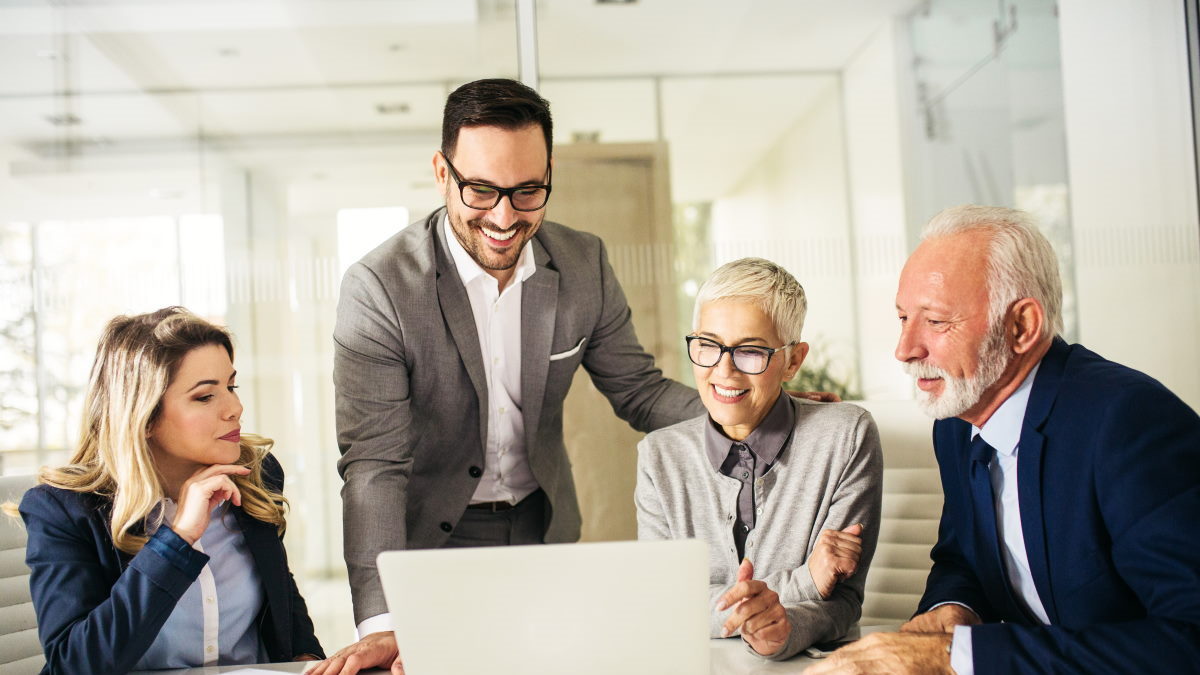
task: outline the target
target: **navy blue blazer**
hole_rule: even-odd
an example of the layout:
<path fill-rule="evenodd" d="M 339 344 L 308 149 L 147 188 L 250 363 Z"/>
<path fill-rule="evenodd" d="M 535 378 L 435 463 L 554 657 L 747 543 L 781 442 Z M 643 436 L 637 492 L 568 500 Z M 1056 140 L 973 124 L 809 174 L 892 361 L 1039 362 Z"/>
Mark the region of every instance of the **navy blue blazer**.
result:
<path fill-rule="evenodd" d="M 115 548 L 109 530 L 110 500 L 96 495 L 58 489 L 43 484 L 27 491 L 19 507 L 28 531 L 26 562 L 31 569 L 30 586 L 46 661 L 43 673 L 125 673 L 132 669 L 150 646 L 185 591 L 195 581 L 208 558 L 166 527 L 161 527 L 138 554 L 131 556 Z M 263 584 L 266 599 L 257 624 L 270 661 L 283 662 L 303 654 L 323 655 L 306 607 L 288 567 L 285 549 L 274 525 L 255 520 L 239 508 L 231 505 Z M 272 455 L 264 460 L 264 481 L 275 490 L 282 490 L 284 472 Z"/>
<path fill-rule="evenodd" d="M 1055 339 L 1035 376 L 1020 436 L 1018 459 L 1018 494 L 1024 540 L 1036 588 L 1051 622 L 1044 627 L 1016 605 L 1003 571 L 980 560 L 971 535 L 974 525 L 968 474 L 970 423 L 954 418 L 934 424 L 934 442 L 945 498 L 938 541 L 931 554 L 934 562 L 918 611 L 946 601 L 964 602 L 988 624 L 971 630 L 975 673 L 1179 673 L 1200 671 L 1200 544 L 1195 537 L 1200 520 L 1200 416 L 1158 382 L 1146 375 L 1104 359 L 1085 348 Z"/>

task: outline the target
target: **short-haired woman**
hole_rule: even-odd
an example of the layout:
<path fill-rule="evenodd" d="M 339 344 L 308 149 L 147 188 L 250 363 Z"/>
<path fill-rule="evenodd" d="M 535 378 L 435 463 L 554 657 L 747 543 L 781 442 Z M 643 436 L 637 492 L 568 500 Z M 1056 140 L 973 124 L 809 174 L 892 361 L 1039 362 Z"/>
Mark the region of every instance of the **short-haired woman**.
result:
<path fill-rule="evenodd" d="M 638 479 L 635 494 L 640 539 L 700 538 L 710 545 L 711 637 L 739 634 L 754 652 L 773 659 L 787 658 L 817 642 L 842 637 L 860 616 L 865 577 L 877 540 L 881 496 L 882 460 L 877 428 L 868 412 L 847 403 L 814 403 L 787 395 L 781 386 L 795 375 L 809 350 L 801 335 L 807 304 L 802 287 L 785 269 L 769 261 L 749 257 L 718 268 L 698 292 L 692 332 L 686 339 L 698 389 L 709 414 L 651 433 L 639 444 Z"/>
<path fill-rule="evenodd" d="M 41 471 L 40 484 L 27 492 L 18 507 L 28 529 L 27 563 L 31 571 L 31 590 L 48 672 L 120 674 L 135 670 L 318 659 L 324 656 L 290 570 L 281 538 L 285 526 L 282 467 L 268 452 L 272 441 L 240 432 L 241 404 L 236 393 L 232 343 L 228 332 L 175 306 L 148 314 L 117 317 L 108 324 L 98 346 L 85 401 L 81 439 L 68 465 Z"/>

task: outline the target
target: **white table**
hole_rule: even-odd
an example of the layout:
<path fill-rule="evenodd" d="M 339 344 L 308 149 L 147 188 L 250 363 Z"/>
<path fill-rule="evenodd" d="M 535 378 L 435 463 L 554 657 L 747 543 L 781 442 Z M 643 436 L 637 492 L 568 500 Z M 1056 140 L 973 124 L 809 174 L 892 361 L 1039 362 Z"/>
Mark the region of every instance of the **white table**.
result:
<path fill-rule="evenodd" d="M 739 638 L 710 640 L 710 675 L 750 675 L 795 674 L 803 673 L 808 666 L 818 662 L 802 655 L 780 662 L 765 660 L 749 652 Z M 139 675 L 224 675 L 246 669 L 254 669 L 272 672 L 299 674 L 310 664 L 302 662 L 246 666 L 230 666 L 157 671 L 139 671 Z M 852 628 L 851 635 L 866 634 L 879 631 L 896 630 L 898 626 Z M 387 671 L 377 669 L 362 672 L 367 675 L 386 675 Z"/>

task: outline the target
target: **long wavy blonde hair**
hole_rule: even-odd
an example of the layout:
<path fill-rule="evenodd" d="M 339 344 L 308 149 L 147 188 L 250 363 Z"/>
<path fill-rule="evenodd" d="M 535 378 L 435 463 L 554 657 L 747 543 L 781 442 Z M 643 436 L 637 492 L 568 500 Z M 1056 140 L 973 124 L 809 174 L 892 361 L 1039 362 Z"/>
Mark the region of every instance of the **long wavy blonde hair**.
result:
<path fill-rule="evenodd" d="M 133 555 L 147 542 L 144 525 L 157 526 L 165 491 L 146 437 L 161 412 L 161 400 L 185 356 L 194 349 L 210 345 L 221 345 L 233 360 L 232 339 L 227 331 L 179 307 L 169 307 L 147 314 L 115 317 L 107 324 L 99 343 L 91 372 L 83 411 L 82 432 L 75 452 L 67 466 L 42 468 L 38 480 L 57 488 L 100 495 L 112 501 L 110 530 L 116 548 Z M 281 535 L 284 530 L 286 499 L 263 483 L 262 462 L 274 442 L 264 437 L 242 434 L 238 463 L 252 470 L 247 476 L 230 475 L 241 493 L 241 508 L 255 519 L 276 525 Z"/>

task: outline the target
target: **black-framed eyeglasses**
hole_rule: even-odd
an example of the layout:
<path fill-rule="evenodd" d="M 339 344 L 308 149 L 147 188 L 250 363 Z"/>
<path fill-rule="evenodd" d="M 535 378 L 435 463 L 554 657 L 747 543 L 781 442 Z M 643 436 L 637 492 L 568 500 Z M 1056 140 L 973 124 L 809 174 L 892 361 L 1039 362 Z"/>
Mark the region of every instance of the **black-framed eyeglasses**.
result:
<path fill-rule="evenodd" d="M 745 374 L 752 375 L 760 374 L 766 370 L 774 353 L 792 346 L 796 343 L 789 343 L 777 348 L 772 348 L 749 345 L 742 345 L 730 347 L 704 337 L 691 335 L 685 337 L 689 358 L 695 365 L 706 368 L 716 366 L 726 352 L 730 353 L 734 368 Z"/>
<path fill-rule="evenodd" d="M 449 159 L 443 155 L 449 169 L 459 187 L 460 197 L 464 205 L 472 209 L 489 210 L 496 207 L 502 197 L 508 197 L 514 211 L 527 212 L 540 210 L 547 202 L 552 188 L 550 184 L 525 185 L 508 188 L 500 187 L 484 183 L 464 181 Z M 551 168 L 547 166 L 547 180 L 549 181 Z"/>

